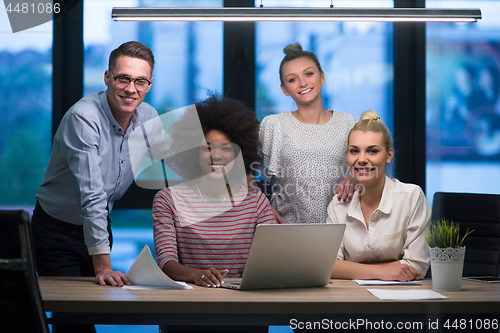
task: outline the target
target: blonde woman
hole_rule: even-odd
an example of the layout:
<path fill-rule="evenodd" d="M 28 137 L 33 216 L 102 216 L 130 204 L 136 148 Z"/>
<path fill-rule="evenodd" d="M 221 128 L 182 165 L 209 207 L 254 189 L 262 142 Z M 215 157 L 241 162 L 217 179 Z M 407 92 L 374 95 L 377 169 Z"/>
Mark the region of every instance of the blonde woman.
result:
<path fill-rule="evenodd" d="M 327 216 L 327 207 L 335 194 L 340 194 L 344 200 L 350 200 L 353 190 L 343 190 L 347 182 L 354 185 L 354 179 L 349 174 L 344 152 L 347 145 L 347 135 L 355 123 L 355 119 L 351 114 L 325 109 L 322 103 L 321 92 L 322 86 L 325 82 L 325 77 L 320 64 L 314 53 L 303 50 L 299 43 L 287 45 L 284 50 L 285 56 L 280 65 L 281 88 L 284 94 L 291 97 L 296 103 L 297 110 L 268 116 L 264 118 L 260 126 L 260 140 L 262 144 L 264 168 L 262 173 L 265 179 L 273 184 L 271 203 L 276 218 L 279 223 L 325 223 Z"/>
<path fill-rule="evenodd" d="M 424 231 L 431 217 L 431 209 L 421 188 L 416 185 L 402 183 L 385 175 L 386 166 L 394 158 L 394 153 L 391 135 L 376 113 L 368 110 L 361 116 L 360 120 L 350 131 L 348 138 L 347 161 L 353 175 L 360 184 L 351 201 L 347 203 L 333 200 L 328 207 L 328 223 L 346 223 L 346 230 L 332 274 L 332 278 L 349 279 L 373 279 L 403 281 L 409 281 L 423 278 L 429 266 L 429 252 L 424 235 Z"/>

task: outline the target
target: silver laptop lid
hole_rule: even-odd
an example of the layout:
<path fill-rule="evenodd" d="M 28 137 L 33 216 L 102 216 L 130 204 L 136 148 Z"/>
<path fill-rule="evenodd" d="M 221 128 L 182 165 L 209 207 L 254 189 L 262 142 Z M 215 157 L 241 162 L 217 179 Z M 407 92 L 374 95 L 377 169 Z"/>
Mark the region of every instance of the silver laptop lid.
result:
<path fill-rule="evenodd" d="M 325 286 L 329 281 L 345 229 L 345 224 L 273 224 L 271 225 L 261 225 L 257 226 L 241 281 L 240 290 Z"/>

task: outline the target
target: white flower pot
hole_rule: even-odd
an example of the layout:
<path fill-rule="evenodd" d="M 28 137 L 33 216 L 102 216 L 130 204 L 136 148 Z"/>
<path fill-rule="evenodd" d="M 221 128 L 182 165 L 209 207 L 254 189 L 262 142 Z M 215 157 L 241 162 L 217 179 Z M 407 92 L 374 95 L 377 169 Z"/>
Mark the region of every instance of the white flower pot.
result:
<path fill-rule="evenodd" d="M 433 290 L 442 291 L 452 291 L 461 290 L 461 285 L 465 252 L 465 247 L 455 248 L 447 247 L 449 248 L 440 248 L 436 247 L 434 248 L 430 248 L 431 268 Z"/>

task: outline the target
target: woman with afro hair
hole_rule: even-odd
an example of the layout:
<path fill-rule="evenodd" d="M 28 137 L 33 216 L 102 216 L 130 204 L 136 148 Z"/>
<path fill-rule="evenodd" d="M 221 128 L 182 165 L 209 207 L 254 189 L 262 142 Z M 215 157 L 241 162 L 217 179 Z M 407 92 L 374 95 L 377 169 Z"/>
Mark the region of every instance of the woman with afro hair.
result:
<path fill-rule="evenodd" d="M 183 178 L 184 183 L 158 191 L 153 204 L 153 218 L 154 238 L 157 261 L 163 272 L 173 279 L 193 283 L 206 287 L 219 287 L 223 282 L 224 277 L 241 277 L 249 251 L 255 229 L 258 224 L 275 222 L 268 200 L 262 192 L 256 189 L 247 187 L 246 176 L 250 170 L 250 165 L 259 158 L 260 145 L 258 136 L 259 124 L 253 111 L 241 102 L 225 97 L 212 96 L 189 109 L 168 129 L 172 140 L 171 146 L 172 154 L 166 163 Z"/>

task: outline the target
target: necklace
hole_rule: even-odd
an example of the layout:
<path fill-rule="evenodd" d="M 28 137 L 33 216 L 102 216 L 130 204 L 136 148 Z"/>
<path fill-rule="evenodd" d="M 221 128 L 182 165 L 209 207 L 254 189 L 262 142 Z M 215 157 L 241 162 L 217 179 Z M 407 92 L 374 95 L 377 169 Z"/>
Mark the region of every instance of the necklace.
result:
<path fill-rule="evenodd" d="M 197 183 L 196 182 L 196 187 L 199 194 L 202 198 L 206 205 L 214 212 L 219 209 L 222 204 L 225 200 L 227 196 L 228 191 L 226 191 L 225 195 L 222 201 L 221 202 L 215 209 L 211 207 L 205 199 L 200 190 Z"/>

